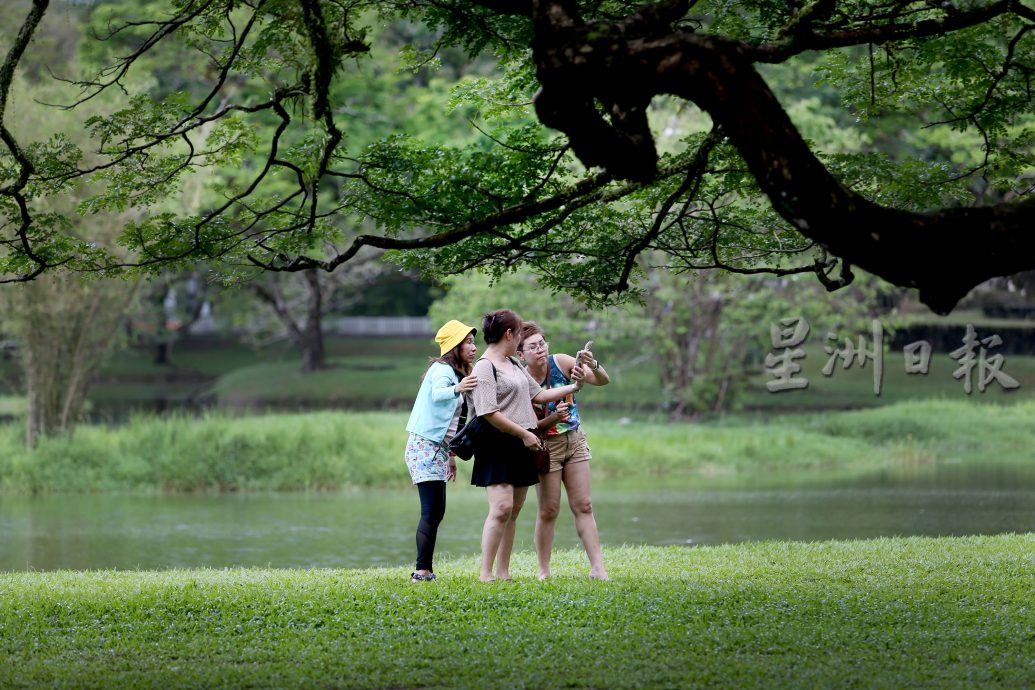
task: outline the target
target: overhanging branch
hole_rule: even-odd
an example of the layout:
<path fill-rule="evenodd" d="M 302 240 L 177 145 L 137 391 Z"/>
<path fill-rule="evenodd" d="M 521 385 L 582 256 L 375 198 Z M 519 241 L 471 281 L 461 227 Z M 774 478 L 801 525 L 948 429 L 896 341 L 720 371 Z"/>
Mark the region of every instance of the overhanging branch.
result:
<path fill-rule="evenodd" d="M 50 0 L 34 0 L 32 7 L 22 24 L 18 34 L 0 68 L 0 139 L 16 162 L 18 170 L 17 178 L 11 183 L 0 187 L 0 196 L 11 197 L 19 210 L 19 222 L 14 238 L 22 253 L 35 264 L 34 268 L 26 273 L 13 278 L 0 280 L 0 282 L 19 282 L 32 280 L 54 264 L 44 259 L 36 253 L 29 238 L 29 232 L 32 225 L 32 218 L 24 190 L 34 170 L 34 166 L 6 125 L 7 106 L 16 68 L 46 11 Z"/>
<path fill-rule="evenodd" d="M 552 109 L 542 121 L 568 134 L 576 154 L 586 165 L 599 165 L 620 178 L 643 180 L 646 159 L 651 153 L 645 144 L 630 157 L 614 145 L 619 129 L 586 108 L 595 99 L 602 102 L 624 102 L 667 93 L 696 103 L 721 127 L 780 216 L 806 236 L 845 261 L 876 274 L 894 284 L 920 289 L 920 298 L 936 312 L 947 313 L 974 286 L 992 277 L 1035 268 L 1035 201 L 1002 204 L 984 208 L 949 208 L 924 214 L 883 207 L 843 186 L 813 153 L 753 65 L 758 56 L 740 42 L 717 36 L 670 29 L 658 24 L 644 26 L 639 15 L 614 23 L 584 24 L 569 12 L 567 3 L 537 3 L 534 20 L 537 30 L 535 57 L 544 91 L 549 91 Z M 1001 14 L 1006 6 L 998 3 L 991 7 Z"/>
<path fill-rule="evenodd" d="M 250 262 L 266 270 L 292 272 L 314 268 L 330 271 L 349 261 L 364 247 L 399 250 L 434 249 L 453 245 L 478 234 L 522 223 L 542 215 L 570 207 L 579 208 L 598 202 L 606 203 L 617 200 L 643 188 L 643 183 L 629 183 L 617 188 L 609 186 L 615 177 L 605 172 L 580 181 L 564 191 L 547 198 L 513 205 L 498 212 L 440 233 L 418 238 L 397 238 L 379 235 L 360 235 L 353 240 L 347 250 L 330 259 L 324 260 L 304 255 L 293 257 L 279 257 L 273 260 L 264 260 L 252 255 L 247 256 Z M 682 161 L 660 169 L 657 180 L 685 173 L 700 162 L 697 156 L 688 161 Z M 533 238 L 527 235 L 516 239 L 519 243 Z"/>

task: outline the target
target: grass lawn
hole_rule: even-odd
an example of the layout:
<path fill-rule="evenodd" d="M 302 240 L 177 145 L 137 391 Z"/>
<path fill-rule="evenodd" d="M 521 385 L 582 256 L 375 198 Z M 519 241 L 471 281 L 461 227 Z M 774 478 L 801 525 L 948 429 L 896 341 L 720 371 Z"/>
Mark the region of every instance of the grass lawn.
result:
<path fill-rule="evenodd" d="M 582 552 L 559 552 L 553 579 L 545 584 L 523 576 L 512 583 L 478 584 L 475 558 L 439 564 L 439 582 L 411 586 L 404 570 L 227 570 L 221 571 L 0 573 L 0 688 L 124 688 L 488 688 L 1031 688 L 1035 683 L 1035 534 L 986 537 L 807 543 L 771 542 L 718 547 L 629 547 L 606 550 L 612 582 L 586 580 Z M 534 572 L 531 553 L 515 556 L 515 573 Z"/>
<path fill-rule="evenodd" d="M 327 338 L 325 343 L 329 370 L 304 376 L 300 372 L 301 358 L 288 343 L 281 343 L 258 350 L 233 341 L 202 338 L 180 344 L 174 349 L 171 366 L 155 365 L 153 349 L 131 348 L 119 352 L 103 367 L 90 391 L 90 400 L 101 407 L 156 409 L 156 400 L 174 404 L 190 400 L 214 399 L 230 407 L 297 407 L 334 405 L 345 407 L 400 408 L 411 404 L 430 355 L 434 353 L 434 343 L 425 338 Z M 0 395 L 18 391 L 18 365 L 15 359 L 0 359 Z"/>

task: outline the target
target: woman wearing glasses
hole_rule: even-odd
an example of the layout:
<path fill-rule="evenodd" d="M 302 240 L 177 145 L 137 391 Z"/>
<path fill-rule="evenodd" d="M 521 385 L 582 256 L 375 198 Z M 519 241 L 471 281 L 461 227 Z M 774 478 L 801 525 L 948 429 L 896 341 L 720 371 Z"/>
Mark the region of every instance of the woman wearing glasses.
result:
<path fill-rule="evenodd" d="M 538 509 L 534 538 L 539 565 L 539 579 L 550 577 L 550 561 L 556 523 L 559 512 L 561 486 L 563 482 L 574 518 L 577 532 L 587 553 L 590 564 L 590 578 L 608 579 L 603 562 L 597 527 L 592 507 L 589 465 L 591 454 L 582 428 L 577 404 L 572 395 L 559 402 L 540 407 L 541 418 L 537 424 L 541 434 L 545 430 L 547 448 L 550 453 L 550 470 L 541 476 L 537 487 Z M 550 355 L 544 332 L 534 321 L 523 324 L 519 352 L 531 377 L 545 390 L 569 385 L 573 378 L 592 385 L 603 386 L 610 382 L 609 376 L 589 350 L 580 350 L 575 357 L 565 354 Z"/>
<path fill-rule="evenodd" d="M 482 532 L 480 581 L 510 580 L 509 566 L 516 530 L 516 520 L 526 498 L 528 486 L 539 482 L 531 451 L 541 449 L 541 442 L 535 431 L 537 420 L 532 403 L 545 404 L 573 394 L 582 387 L 577 378 L 562 388 L 544 390 L 514 358 L 521 338 L 522 320 L 511 310 L 499 310 L 483 316 L 482 332 L 487 347 L 483 358 L 474 365 L 472 373 L 477 382 L 469 400 L 471 413 L 485 419 L 494 430 L 488 439 L 479 439 L 472 474 L 472 484 L 486 488 L 489 510 Z"/>

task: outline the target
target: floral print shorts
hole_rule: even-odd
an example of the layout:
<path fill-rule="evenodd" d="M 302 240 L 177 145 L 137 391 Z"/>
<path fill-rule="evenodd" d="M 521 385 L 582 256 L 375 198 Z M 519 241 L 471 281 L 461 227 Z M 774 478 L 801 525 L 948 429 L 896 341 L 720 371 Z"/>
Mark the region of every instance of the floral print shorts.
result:
<path fill-rule="evenodd" d="M 405 450 L 405 459 L 413 484 L 429 481 L 446 481 L 450 454 L 447 447 L 411 432 Z"/>

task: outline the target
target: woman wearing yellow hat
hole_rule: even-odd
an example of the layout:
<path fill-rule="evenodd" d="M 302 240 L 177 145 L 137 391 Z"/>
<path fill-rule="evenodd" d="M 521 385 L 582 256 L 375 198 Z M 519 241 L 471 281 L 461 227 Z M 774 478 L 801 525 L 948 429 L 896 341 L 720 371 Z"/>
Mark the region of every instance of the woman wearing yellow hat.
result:
<path fill-rule="evenodd" d="M 448 443 L 457 432 L 463 395 L 475 388 L 478 379 L 470 374 L 477 350 L 474 338 L 477 329 L 452 319 L 440 328 L 435 338 L 440 348 L 440 357 L 431 359 L 431 364 L 423 378 L 406 429 L 410 433 L 404 455 L 412 480 L 418 489 L 421 505 L 421 514 L 416 533 L 417 558 L 415 570 L 410 577 L 413 582 L 436 580 L 433 570 L 433 557 L 438 527 L 444 515 L 446 504 L 446 481 L 455 480 L 456 472 L 455 460 L 448 448 Z"/>

